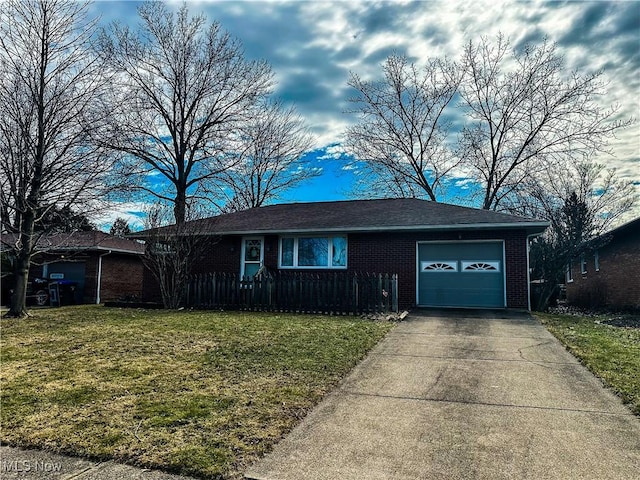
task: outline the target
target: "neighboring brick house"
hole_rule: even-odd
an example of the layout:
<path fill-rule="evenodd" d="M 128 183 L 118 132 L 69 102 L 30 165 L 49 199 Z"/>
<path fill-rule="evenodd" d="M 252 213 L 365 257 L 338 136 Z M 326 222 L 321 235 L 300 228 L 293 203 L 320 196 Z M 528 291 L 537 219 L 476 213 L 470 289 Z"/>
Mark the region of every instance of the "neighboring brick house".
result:
<path fill-rule="evenodd" d="M 606 306 L 618 308 L 640 308 L 640 217 L 609 232 L 603 236 L 606 244 L 588 255 L 584 255 L 573 262 L 567 274 L 566 295 L 569 303 L 586 307 L 593 307 Z"/>
<path fill-rule="evenodd" d="M 211 237 L 211 243 L 205 259 L 195 266 L 195 273 L 218 272 L 253 275 L 263 266 L 272 271 L 292 271 L 380 273 L 398 274 L 399 303 L 401 308 L 416 306 L 452 307 L 529 308 L 527 237 L 542 233 L 548 224 L 540 221 L 493 212 L 416 199 L 385 199 L 283 204 L 256 208 L 192 222 L 194 230 Z"/>
<path fill-rule="evenodd" d="M 141 296 L 142 291 L 144 268 L 141 258 L 144 252 L 144 245 L 134 240 L 117 237 L 98 231 L 87 231 L 44 236 L 39 239 L 37 248 L 39 252 L 33 260 L 30 270 L 29 280 L 33 285 L 37 284 L 36 279 L 44 279 L 50 282 L 56 281 L 62 285 L 73 285 L 72 292 L 63 299 L 66 303 L 102 303 L 106 301 L 116 300 L 122 297 Z M 12 236 L 3 234 L 2 245 L 4 251 L 11 251 Z M 38 288 L 47 291 L 46 283 Z M 3 290 L 11 287 L 4 282 Z"/>

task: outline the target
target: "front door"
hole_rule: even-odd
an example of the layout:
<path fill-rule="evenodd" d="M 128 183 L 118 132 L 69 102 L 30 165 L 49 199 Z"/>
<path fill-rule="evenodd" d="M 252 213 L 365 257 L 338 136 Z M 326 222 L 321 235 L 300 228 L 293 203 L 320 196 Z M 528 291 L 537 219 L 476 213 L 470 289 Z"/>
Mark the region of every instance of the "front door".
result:
<path fill-rule="evenodd" d="M 255 276 L 264 262 L 264 239 L 261 237 L 244 237 L 242 243 L 242 249 L 241 256 L 242 260 L 241 265 L 241 276 Z"/>

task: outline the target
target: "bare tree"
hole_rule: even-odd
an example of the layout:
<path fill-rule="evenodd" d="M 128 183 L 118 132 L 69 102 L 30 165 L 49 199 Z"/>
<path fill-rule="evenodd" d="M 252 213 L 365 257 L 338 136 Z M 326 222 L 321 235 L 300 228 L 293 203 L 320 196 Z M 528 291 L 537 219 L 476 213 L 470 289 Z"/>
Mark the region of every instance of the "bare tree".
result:
<path fill-rule="evenodd" d="M 457 65 L 447 60 L 431 59 L 421 68 L 410 62 L 404 56 L 393 54 L 383 65 L 384 79 L 379 81 L 365 81 L 353 72 L 348 83 L 359 94 L 349 100 L 356 106 L 353 112 L 360 116 L 359 122 L 347 130 L 345 146 L 350 153 L 367 167 L 369 188 L 377 195 L 401 197 L 424 197 L 436 201 L 438 191 L 442 186 L 442 181 L 456 164 L 446 143 L 448 128 L 444 113 L 456 94 L 461 74 Z"/>
<path fill-rule="evenodd" d="M 203 234 L 200 222 L 192 222 L 190 218 L 186 218 L 184 222 L 170 225 L 173 214 L 166 205 L 157 202 L 146 214 L 146 230 L 140 234 L 146 243 L 145 254 L 142 259 L 145 266 L 152 274 L 158 284 L 164 308 L 169 309 L 176 309 L 183 306 L 193 267 L 204 258 L 205 250 L 216 240 Z"/>
<path fill-rule="evenodd" d="M 263 102 L 255 108 L 252 118 L 240 126 L 236 134 L 236 141 L 232 147 L 237 159 L 237 165 L 221 173 L 220 177 L 225 201 L 222 211 L 232 211 L 258 207 L 276 199 L 284 192 L 321 173 L 312 168 L 304 158 L 304 154 L 312 147 L 312 137 L 302 119 L 292 107 L 285 108 L 281 102 Z"/>
<path fill-rule="evenodd" d="M 500 35 L 494 44 L 484 37 L 477 45 L 470 41 L 465 49 L 462 63 L 467 73 L 460 89 L 462 104 L 469 121 L 462 133 L 458 147 L 458 153 L 473 179 L 483 186 L 482 208 L 487 209 L 501 209 L 505 200 L 521 186 L 554 169 L 560 171 L 565 165 L 591 157 L 597 152 L 606 152 L 607 143 L 617 130 L 629 125 L 633 121 L 616 119 L 616 107 L 604 110 L 596 99 L 604 93 L 605 84 L 602 78 L 603 71 L 584 74 L 567 71 L 563 57 L 556 52 L 556 45 L 545 40 L 541 45 L 528 45 L 518 52 L 512 51 L 509 41 Z"/>
<path fill-rule="evenodd" d="M 72 211 L 71 207 L 82 205 L 82 213 L 88 213 L 113 185 L 113 176 L 109 176 L 112 161 L 93 142 L 108 115 L 102 97 L 108 80 L 103 74 L 100 64 L 92 54 L 91 40 L 95 23 L 86 19 L 87 4 L 66 0 L 10 0 L 3 3 L 0 15 L 0 198 L 2 206 L 2 231 L 12 233 L 16 284 L 9 316 L 24 316 L 28 274 L 31 261 L 36 252 L 37 236 L 47 230 L 37 227 L 50 211 Z"/>
<path fill-rule="evenodd" d="M 140 175 L 139 188 L 163 202 L 172 202 L 175 223 L 184 223 L 189 206 L 206 196 L 213 189 L 208 185 L 220 174 L 235 164 L 237 159 L 228 153 L 229 136 L 247 116 L 252 106 L 268 92 L 272 85 L 272 72 L 264 61 L 246 61 L 240 43 L 221 30 L 218 22 L 207 26 L 203 15 L 190 17 L 184 4 L 175 15 L 165 3 L 152 0 L 138 8 L 142 22 L 138 31 L 133 32 L 124 26 L 114 25 L 110 36 L 105 32 L 101 38 L 100 52 L 103 60 L 117 74 L 115 84 L 121 108 L 113 118 L 112 130 L 106 138 L 109 147 L 127 155 L 126 169 Z M 161 190 L 157 185 L 147 185 L 148 174 L 160 174 L 169 185 L 169 191 Z"/>

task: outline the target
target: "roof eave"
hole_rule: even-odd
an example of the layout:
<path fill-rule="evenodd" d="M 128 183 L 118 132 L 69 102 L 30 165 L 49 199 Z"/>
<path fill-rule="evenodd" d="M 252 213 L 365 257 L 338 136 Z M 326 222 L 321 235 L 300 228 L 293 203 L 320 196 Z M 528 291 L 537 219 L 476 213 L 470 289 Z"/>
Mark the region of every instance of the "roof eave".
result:
<path fill-rule="evenodd" d="M 517 223 L 503 223 L 469 224 L 431 225 L 401 226 L 387 226 L 377 227 L 373 226 L 361 227 L 340 227 L 318 228 L 263 229 L 214 231 L 201 233 L 203 235 L 213 236 L 220 235 L 241 235 L 290 234 L 320 233 L 324 232 L 331 233 L 364 233 L 387 232 L 406 232 L 429 231 L 472 230 L 525 230 L 532 234 L 541 233 L 549 226 L 549 222 L 521 222 Z"/>
<path fill-rule="evenodd" d="M 88 247 L 72 246 L 55 246 L 51 246 L 43 247 L 36 248 L 38 253 L 46 253 L 66 251 L 88 252 L 95 251 L 106 251 L 114 253 L 121 253 L 139 255 L 143 255 L 145 252 L 124 249 L 114 248 L 95 246 Z"/>

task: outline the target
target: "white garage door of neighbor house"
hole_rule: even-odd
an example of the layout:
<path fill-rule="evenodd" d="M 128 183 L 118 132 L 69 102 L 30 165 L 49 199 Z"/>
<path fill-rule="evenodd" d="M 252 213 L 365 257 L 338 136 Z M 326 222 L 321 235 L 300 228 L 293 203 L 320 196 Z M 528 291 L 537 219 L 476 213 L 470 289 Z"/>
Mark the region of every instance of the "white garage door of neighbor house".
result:
<path fill-rule="evenodd" d="M 418 242 L 418 297 L 417 302 L 419 306 L 452 307 L 504 308 L 505 304 L 504 245 L 502 241 L 484 241 L 480 242 Z"/>

